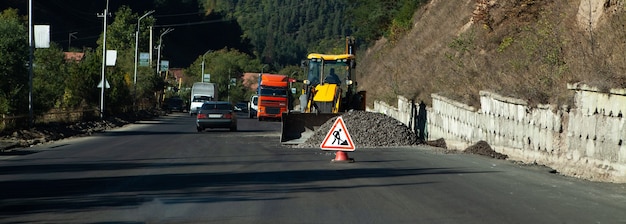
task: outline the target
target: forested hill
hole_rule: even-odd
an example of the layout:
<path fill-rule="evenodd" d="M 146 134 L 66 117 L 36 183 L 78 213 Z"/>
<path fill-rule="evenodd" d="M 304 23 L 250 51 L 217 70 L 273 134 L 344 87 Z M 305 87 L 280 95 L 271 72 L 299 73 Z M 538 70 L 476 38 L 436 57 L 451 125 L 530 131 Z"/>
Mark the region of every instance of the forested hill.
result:
<path fill-rule="evenodd" d="M 236 20 L 243 30 L 244 36 L 254 47 L 255 55 L 261 58 L 264 63 L 282 66 L 298 64 L 303 57 L 309 52 L 344 53 L 345 37 L 349 35 L 356 37 L 358 45 L 366 46 L 383 36 L 393 37 L 410 29 L 412 17 L 416 9 L 427 0 L 304 0 L 300 1 L 282 0 L 247 1 L 239 0 L 206 0 L 202 4 L 208 13 L 216 13 Z"/>
<path fill-rule="evenodd" d="M 299 64 L 300 60 L 312 51 L 338 53 L 343 51 L 345 35 L 356 36 L 358 44 L 365 46 L 384 36 L 392 36 L 410 29 L 412 16 L 419 5 L 423 4 L 426 0 L 264 0 L 254 1 L 232 0 L 144 0 L 138 1 L 110 0 L 110 10 L 113 14 L 123 5 L 130 7 L 138 15 L 150 10 L 157 10 L 153 15 L 156 20 L 157 31 L 169 25 L 175 24 L 176 31 L 164 37 L 171 49 L 177 49 L 175 55 L 167 51 L 163 53 L 165 57 L 169 57 L 176 66 L 185 67 L 199 55 L 210 49 L 233 48 L 246 53 L 252 52 L 265 63 L 272 65 L 276 68 Z M 78 49 L 85 47 L 94 48 L 102 30 L 102 20 L 95 15 L 103 11 L 106 1 L 62 0 L 33 1 L 35 24 L 51 24 L 51 39 L 67 50 L 71 38 L 71 47 Z M 1 0 L 0 9 L 17 8 L 23 16 L 28 14 L 28 2 L 20 0 Z"/>
<path fill-rule="evenodd" d="M 331 51 L 340 52 L 344 49 L 332 49 L 343 46 L 342 42 L 345 36 L 353 34 L 352 24 L 347 12 L 351 5 L 346 1 L 324 1 L 312 0 L 300 1 L 282 0 L 260 1 L 245 1 L 218 0 L 204 5 L 208 13 L 220 13 L 229 18 L 234 18 L 243 29 L 244 37 L 250 40 L 255 49 L 255 54 L 261 58 L 263 62 L 271 64 L 298 64 L 301 58 L 309 51 L 320 51 L 324 52 Z"/>

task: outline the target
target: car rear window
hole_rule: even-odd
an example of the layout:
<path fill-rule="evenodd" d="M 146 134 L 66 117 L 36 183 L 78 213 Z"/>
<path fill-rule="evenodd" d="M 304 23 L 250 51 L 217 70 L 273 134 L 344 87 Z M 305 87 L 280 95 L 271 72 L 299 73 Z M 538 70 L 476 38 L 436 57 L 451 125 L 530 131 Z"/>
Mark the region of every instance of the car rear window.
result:
<path fill-rule="evenodd" d="M 230 104 L 226 104 L 210 103 L 207 103 L 203 104 L 201 109 L 204 110 L 212 110 L 210 109 L 217 110 L 231 110 L 232 108 Z"/>

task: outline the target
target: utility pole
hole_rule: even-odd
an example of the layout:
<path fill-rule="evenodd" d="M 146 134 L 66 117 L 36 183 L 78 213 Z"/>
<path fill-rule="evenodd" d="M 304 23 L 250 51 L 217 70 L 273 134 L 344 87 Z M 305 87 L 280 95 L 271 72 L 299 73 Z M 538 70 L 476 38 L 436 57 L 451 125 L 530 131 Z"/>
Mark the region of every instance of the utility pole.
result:
<path fill-rule="evenodd" d="M 149 42 L 149 64 L 150 68 L 152 66 L 153 54 L 153 26 L 150 26 L 149 29 L 150 31 L 149 38 L 150 36 L 149 40 L 150 44 Z"/>
<path fill-rule="evenodd" d="M 29 101 L 29 128 L 33 126 L 34 122 L 33 109 L 33 72 L 34 52 L 33 29 L 33 20 L 32 9 L 33 7 L 32 0 L 29 0 L 29 17 L 28 15 L 29 23 L 29 28 L 28 26 L 29 32 L 29 97 L 28 95 Z"/>
<path fill-rule="evenodd" d="M 106 85 L 105 73 L 106 69 L 106 44 L 107 24 L 108 10 L 109 4 L 109 0 L 106 1 L 106 6 L 104 10 L 104 14 L 98 15 L 98 17 L 104 17 L 103 24 L 104 29 L 103 34 L 103 49 L 102 47 L 103 55 L 102 63 L 101 78 L 101 91 L 100 114 L 100 118 L 103 119 L 104 117 L 104 100 L 105 102 L 104 96 Z"/>

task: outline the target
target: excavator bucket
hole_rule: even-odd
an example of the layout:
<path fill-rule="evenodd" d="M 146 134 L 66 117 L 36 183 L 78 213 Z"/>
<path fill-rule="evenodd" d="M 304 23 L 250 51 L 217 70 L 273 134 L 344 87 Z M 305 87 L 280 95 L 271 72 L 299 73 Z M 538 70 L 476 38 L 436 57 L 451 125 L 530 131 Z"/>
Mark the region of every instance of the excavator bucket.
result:
<path fill-rule="evenodd" d="M 319 127 L 327 121 L 333 118 L 342 115 L 337 113 L 323 113 L 319 114 L 313 113 L 304 113 L 293 112 L 289 113 L 282 113 L 281 143 L 287 145 L 296 145 L 304 143 L 308 139 L 319 129 Z"/>

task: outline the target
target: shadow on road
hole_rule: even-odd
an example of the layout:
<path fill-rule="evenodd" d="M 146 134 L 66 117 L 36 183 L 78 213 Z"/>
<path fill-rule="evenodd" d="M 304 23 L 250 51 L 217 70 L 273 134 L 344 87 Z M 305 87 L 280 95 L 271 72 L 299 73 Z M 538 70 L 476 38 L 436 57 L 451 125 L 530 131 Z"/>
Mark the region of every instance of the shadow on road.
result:
<path fill-rule="evenodd" d="M 290 193 L 307 192 L 324 192 L 335 191 L 346 188 L 365 188 L 407 185 L 429 184 L 429 182 L 415 183 L 397 183 L 366 185 L 353 185 L 346 181 L 358 178 L 390 178 L 429 175 L 450 175 L 480 173 L 488 173 L 493 171 L 471 171 L 449 168 L 404 169 L 380 168 L 351 168 L 339 170 L 316 169 L 306 170 L 290 170 L 265 172 L 219 173 L 160 174 L 146 175 L 57 179 L 40 179 L 0 181 L 0 197 L 3 201 L 0 205 L 0 216 L 31 214 L 43 212 L 66 212 L 92 210 L 107 207 L 136 206 L 153 200 L 156 196 L 164 203 L 209 203 L 227 201 L 281 200 L 287 199 Z M 67 164 L 0 167 L 0 174 L 68 172 L 118 170 L 161 167 L 205 166 L 208 164 L 190 163 L 111 163 L 95 164 Z M 349 184 L 336 185 L 337 181 Z M 172 191 L 189 193 L 171 193 Z"/>

